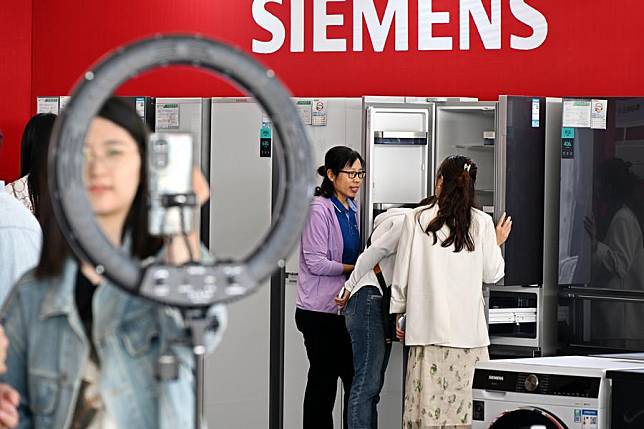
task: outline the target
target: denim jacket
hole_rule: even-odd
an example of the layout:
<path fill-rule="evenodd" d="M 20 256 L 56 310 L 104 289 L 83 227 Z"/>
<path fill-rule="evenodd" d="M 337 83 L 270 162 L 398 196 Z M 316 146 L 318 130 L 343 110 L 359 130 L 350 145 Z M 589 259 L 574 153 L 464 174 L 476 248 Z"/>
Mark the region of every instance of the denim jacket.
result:
<path fill-rule="evenodd" d="M 189 347 L 170 340 L 183 338 L 185 332 L 180 314 L 177 310 L 157 305 L 126 293 L 105 280 L 98 287 L 93 298 L 93 342 L 100 362 L 101 394 L 107 410 L 120 429 L 170 429 L 194 427 L 194 361 Z M 5 330 L 10 342 L 7 358 L 7 371 L 0 379 L 16 388 L 21 395 L 19 428 L 66 429 L 70 426 L 77 401 L 85 364 L 89 356 L 90 346 L 75 305 L 74 290 L 78 264 L 70 260 L 66 263 L 61 277 L 39 281 L 30 272 L 20 280 L 3 308 Z M 179 359 L 179 378 L 175 381 L 158 381 L 154 375 L 159 354 L 169 346 Z M 210 309 L 218 316 L 219 328 L 214 338 L 209 338 L 208 345 L 213 348 L 219 341 L 226 324 L 226 313 L 223 307 L 217 306 Z"/>

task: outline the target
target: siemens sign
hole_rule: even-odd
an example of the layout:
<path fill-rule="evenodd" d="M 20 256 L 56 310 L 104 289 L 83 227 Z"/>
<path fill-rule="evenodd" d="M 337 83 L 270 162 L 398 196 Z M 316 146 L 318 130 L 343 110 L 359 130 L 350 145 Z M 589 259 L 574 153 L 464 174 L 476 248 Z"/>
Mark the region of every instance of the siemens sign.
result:
<path fill-rule="evenodd" d="M 382 52 L 388 37 L 395 22 L 395 51 L 408 51 L 410 34 L 409 9 L 409 0 L 388 0 L 382 20 L 380 19 L 373 0 L 353 0 L 352 22 L 353 34 L 351 51 L 362 52 L 364 48 L 363 26 L 367 29 L 374 51 Z M 489 0 L 491 13 L 488 15 L 482 0 L 459 0 L 459 34 L 458 50 L 470 50 L 470 21 L 474 23 L 486 50 L 501 50 L 501 0 Z M 327 33 L 328 28 L 334 26 L 345 26 L 343 14 L 332 14 L 327 11 L 327 3 L 343 3 L 347 0 L 306 0 L 307 6 L 312 4 L 313 22 L 313 52 L 348 52 L 347 38 L 330 38 Z M 450 24 L 452 17 L 449 11 L 439 11 L 434 9 L 432 0 L 410 0 L 418 2 L 418 51 L 447 51 L 455 49 L 452 36 L 434 36 L 433 26 L 437 24 Z M 548 23 L 544 15 L 524 0 L 508 0 L 512 17 L 532 29 L 532 34 L 527 37 L 510 34 L 510 48 L 516 50 L 533 50 L 542 45 L 547 38 L 548 30 Z M 270 40 L 252 40 L 252 52 L 266 54 L 273 53 L 283 48 L 287 37 L 287 32 L 283 21 L 268 10 L 267 6 L 271 3 L 282 4 L 283 0 L 252 0 L 252 16 L 257 25 L 270 33 Z M 305 18 L 304 0 L 290 0 L 290 41 L 289 46 L 290 52 L 304 52 Z"/>

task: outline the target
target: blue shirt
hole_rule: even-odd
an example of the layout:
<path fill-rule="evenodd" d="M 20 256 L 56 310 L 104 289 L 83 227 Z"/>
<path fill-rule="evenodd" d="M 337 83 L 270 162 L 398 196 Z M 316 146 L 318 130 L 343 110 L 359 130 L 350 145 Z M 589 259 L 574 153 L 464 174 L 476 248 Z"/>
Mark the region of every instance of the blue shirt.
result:
<path fill-rule="evenodd" d="M 331 196 L 331 200 L 334 206 L 342 234 L 343 240 L 343 245 L 342 264 L 355 265 L 361 249 L 360 234 L 356 219 L 357 208 L 353 200 L 348 199 L 349 208 L 346 208 L 335 196 Z"/>
<path fill-rule="evenodd" d="M 4 190 L 4 183 L 0 181 L 0 304 L 2 304 L 17 280 L 27 271 L 37 265 L 39 258 L 42 238 L 40 226 L 33 214 L 20 202 L 10 194 Z"/>

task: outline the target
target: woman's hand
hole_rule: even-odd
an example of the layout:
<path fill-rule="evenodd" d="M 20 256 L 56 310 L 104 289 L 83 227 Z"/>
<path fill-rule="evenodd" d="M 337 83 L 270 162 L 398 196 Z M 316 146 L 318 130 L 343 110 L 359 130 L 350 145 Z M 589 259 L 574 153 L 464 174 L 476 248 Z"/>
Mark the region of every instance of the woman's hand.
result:
<path fill-rule="evenodd" d="M 589 235 L 591 240 L 591 247 L 592 251 L 596 251 L 598 245 L 597 236 L 597 231 L 596 224 L 593 217 L 586 216 L 584 219 L 584 227 L 586 231 Z"/>
<path fill-rule="evenodd" d="M 510 234 L 512 227 L 512 220 L 510 216 L 506 216 L 505 211 L 497 223 L 496 230 L 496 237 L 497 245 L 500 246 L 504 244 L 508 238 Z"/>
<path fill-rule="evenodd" d="M 343 264 L 343 273 L 346 274 L 351 273 L 354 269 L 355 266 L 353 265 L 347 264 Z"/>
<path fill-rule="evenodd" d="M 396 314 L 396 325 L 395 323 L 396 331 L 396 336 L 399 341 L 404 342 L 405 338 L 405 330 L 401 330 L 400 327 L 400 319 L 402 318 L 403 314 Z"/>
<path fill-rule="evenodd" d="M 167 256 L 168 262 L 177 265 L 184 264 L 190 260 L 190 253 L 186 247 L 185 239 L 179 235 L 172 237 L 167 250 Z M 198 206 L 194 210 L 198 210 L 202 205 L 208 201 L 210 194 L 210 190 L 205 177 L 199 168 L 193 168 L 193 191 L 197 197 Z M 197 231 L 193 230 L 188 236 L 188 240 L 193 258 L 196 260 L 200 260 L 200 244 L 197 235 Z"/>
<path fill-rule="evenodd" d="M 335 302 L 339 309 L 342 310 L 345 308 L 350 296 L 350 292 L 343 287 L 342 291 L 342 295 L 338 296 L 335 298 Z"/>
<path fill-rule="evenodd" d="M 17 391 L 7 384 L 0 383 L 0 429 L 11 429 L 16 428 L 19 422 L 19 415 L 17 409 L 20 402 L 20 397 Z"/>

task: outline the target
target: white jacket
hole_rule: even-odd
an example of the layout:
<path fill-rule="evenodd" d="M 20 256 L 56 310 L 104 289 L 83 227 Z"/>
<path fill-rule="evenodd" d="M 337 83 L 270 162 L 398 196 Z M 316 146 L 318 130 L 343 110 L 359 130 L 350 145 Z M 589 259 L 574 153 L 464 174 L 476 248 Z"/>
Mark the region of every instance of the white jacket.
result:
<path fill-rule="evenodd" d="M 464 348 L 484 347 L 490 344 L 484 310 L 483 283 L 495 283 L 503 277 L 505 265 L 500 248 L 496 243 L 495 227 L 492 218 L 482 211 L 472 209 L 472 222 L 470 231 L 475 247 L 471 252 L 465 249 L 455 254 L 453 245 L 447 248 L 441 246 L 442 241 L 449 235 L 449 228 L 445 226 L 437 232 L 438 241 L 433 245 L 433 236 L 425 233 L 424 229 L 437 214 L 438 205 L 428 209 L 425 205 L 406 215 L 397 253 L 392 284 L 391 313 L 407 313 L 405 345 L 437 345 Z"/>
<path fill-rule="evenodd" d="M 376 264 L 380 264 L 381 270 L 387 285 L 391 284 L 394 268 L 395 256 L 401 234 L 405 216 L 412 211 L 412 209 L 402 208 L 392 208 L 374 218 L 374 227 L 371 239 L 371 245 L 361 254 L 357 260 L 353 271 L 350 277 L 345 283 L 344 288 L 350 292 L 352 297 L 362 286 L 377 286 L 382 295 L 382 290 L 373 269 Z"/>

